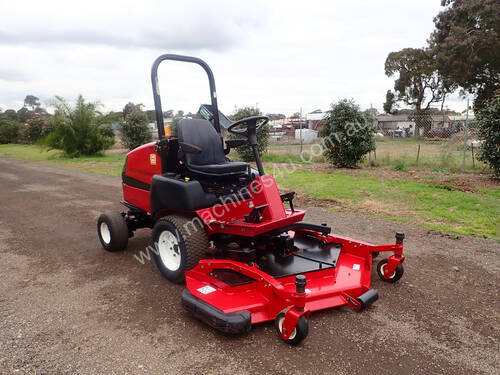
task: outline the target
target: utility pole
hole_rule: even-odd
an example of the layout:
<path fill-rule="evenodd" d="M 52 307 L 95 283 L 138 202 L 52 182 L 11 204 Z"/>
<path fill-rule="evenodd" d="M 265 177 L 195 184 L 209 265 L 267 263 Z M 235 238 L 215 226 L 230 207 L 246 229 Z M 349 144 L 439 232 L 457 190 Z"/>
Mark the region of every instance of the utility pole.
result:
<path fill-rule="evenodd" d="M 299 125 L 300 129 L 299 133 L 300 137 L 300 156 L 302 153 L 303 148 L 302 131 L 302 106 L 300 109 Z"/>
<path fill-rule="evenodd" d="M 464 132 L 464 138 L 463 155 L 463 159 L 462 172 L 465 172 L 466 160 L 466 150 L 467 146 L 468 130 L 469 109 L 469 99 L 467 99 L 467 105 L 466 116 Z"/>

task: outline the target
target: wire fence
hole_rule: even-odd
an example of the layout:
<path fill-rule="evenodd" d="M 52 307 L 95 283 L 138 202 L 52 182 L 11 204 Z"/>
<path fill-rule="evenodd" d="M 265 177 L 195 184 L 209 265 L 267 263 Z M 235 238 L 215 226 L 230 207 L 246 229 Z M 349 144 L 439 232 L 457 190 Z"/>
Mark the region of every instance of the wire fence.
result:
<path fill-rule="evenodd" d="M 477 122 L 472 114 L 452 115 L 442 112 L 418 114 L 413 113 L 392 115 L 377 115 L 374 123 L 376 146 L 376 150 L 367 156 L 363 166 L 382 167 L 403 171 L 410 170 L 427 170 L 441 172 L 484 171 L 488 167 L 477 159 L 483 142 L 479 140 Z M 288 157 L 292 159 L 299 157 L 301 151 L 320 141 L 317 137 L 317 131 L 321 125 L 321 121 L 313 124 L 306 121 L 302 123 L 289 123 L 283 122 L 282 126 L 273 126 L 271 132 L 271 141 L 267 160 L 272 161 L 284 160 Z M 324 157 L 315 157 L 314 162 L 325 162 Z"/>

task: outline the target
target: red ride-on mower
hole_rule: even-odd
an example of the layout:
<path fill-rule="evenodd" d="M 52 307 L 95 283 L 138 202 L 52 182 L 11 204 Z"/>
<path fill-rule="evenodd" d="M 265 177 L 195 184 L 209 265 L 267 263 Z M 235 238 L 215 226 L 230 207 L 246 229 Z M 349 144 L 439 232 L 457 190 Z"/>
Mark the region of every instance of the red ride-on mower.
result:
<path fill-rule="evenodd" d="M 187 282 L 182 295 L 182 304 L 196 317 L 218 330 L 233 333 L 248 332 L 253 324 L 274 320 L 279 336 L 288 344 L 298 344 L 308 335 L 308 317 L 312 311 L 347 305 L 361 311 L 379 298 L 377 292 L 370 288 L 372 257 L 381 252 L 391 252 L 390 256 L 377 264 L 377 273 L 383 281 L 394 283 L 403 276 L 403 233 L 396 233 L 395 244 L 377 245 L 331 234 L 329 226 L 301 222 L 306 212 L 293 206 L 294 192 L 280 194 L 273 176 L 265 174 L 258 151 L 256 133 L 269 122 L 266 116 L 250 117 L 231 124 L 218 110 L 214 78 L 208 64 L 197 58 L 166 54 L 159 57 L 152 66 L 152 81 L 159 141 L 143 145 L 128 153 L 122 175 L 125 212 L 106 213 L 99 217 L 97 227 L 100 240 L 106 251 L 123 250 L 136 229 L 148 227 L 153 229 L 152 239 L 157 267 L 166 278 L 175 283 Z M 163 115 L 157 81 L 157 67 L 166 59 L 199 64 L 208 74 L 212 105 L 202 105 L 199 112 L 205 119 L 183 119 L 178 124 L 178 136 L 165 137 Z M 226 157 L 232 147 L 252 147 L 257 170 L 242 162 L 233 162 Z M 228 132 L 240 135 L 241 139 L 222 141 L 221 122 Z"/>

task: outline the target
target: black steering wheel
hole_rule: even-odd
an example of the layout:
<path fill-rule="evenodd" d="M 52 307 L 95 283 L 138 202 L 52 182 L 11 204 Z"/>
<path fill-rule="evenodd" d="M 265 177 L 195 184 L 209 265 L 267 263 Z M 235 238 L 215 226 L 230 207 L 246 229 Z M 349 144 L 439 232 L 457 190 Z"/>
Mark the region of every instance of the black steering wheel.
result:
<path fill-rule="evenodd" d="M 235 122 L 226 129 L 231 133 L 248 137 L 254 134 L 269 122 L 269 117 L 265 116 L 251 116 L 253 117 L 248 117 Z M 238 129 L 234 129 L 239 125 L 244 124 L 244 123 L 248 124 L 246 128 Z M 258 120 L 263 120 L 262 122 L 257 125 Z"/>

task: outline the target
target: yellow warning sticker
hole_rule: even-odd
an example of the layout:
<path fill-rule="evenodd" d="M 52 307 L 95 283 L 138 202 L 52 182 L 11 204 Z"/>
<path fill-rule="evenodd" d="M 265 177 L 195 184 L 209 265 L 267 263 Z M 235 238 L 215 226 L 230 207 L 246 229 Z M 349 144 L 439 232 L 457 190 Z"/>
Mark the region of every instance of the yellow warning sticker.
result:
<path fill-rule="evenodd" d="M 150 154 L 150 164 L 152 165 L 156 165 L 156 154 Z"/>

